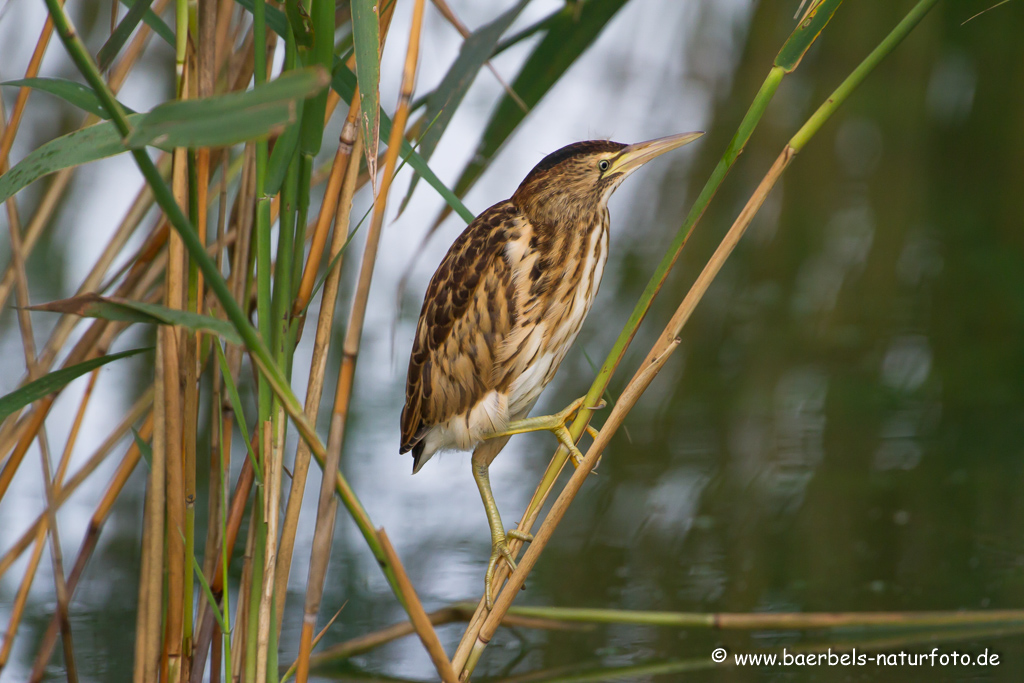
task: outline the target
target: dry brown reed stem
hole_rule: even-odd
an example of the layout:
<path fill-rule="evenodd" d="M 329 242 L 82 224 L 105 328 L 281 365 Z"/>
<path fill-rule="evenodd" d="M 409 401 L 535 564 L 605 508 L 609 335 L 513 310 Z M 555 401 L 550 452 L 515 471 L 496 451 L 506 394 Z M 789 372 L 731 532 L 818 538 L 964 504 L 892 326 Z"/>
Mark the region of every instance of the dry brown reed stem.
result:
<path fill-rule="evenodd" d="M 225 541 L 229 563 L 232 556 L 237 537 L 245 512 L 246 505 L 255 477 L 250 459 L 245 458 L 238 476 L 227 518 Z M 203 679 L 206 653 L 218 628 L 212 612 L 205 610 L 202 614 L 202 621 L 196 631 L 194 656 L 192 664 L 191 681 L 201 683 Z M 213 551 L 215 558 L 214 568 L 208 576 L 212 593 L 220 602 L 225 589 L 223 582 L 222 545 L 218 544 Z M 258 455 L 259 449 L 259 441 L 255 441 L 254 450 Z M 245 605 L 248 601 L 242 600 L 240 606 Z"/>
<path fill-rule="evenodd" d="M 342 605 L 328 621 L 320 631 L 312 638 L 311 647 L 315 649 L 323 637 L 328 632 L 342 612 L 347 603 L 343 603 Z M 298 666 L 298 660 L 292 662 L 292 664 L 281 677 L 281 681 L 285 682 L 292 678 L 296 671 Z"/>
<path fill-rule="evenodd" d="M 153 393 L 151 389 L 136 401 L 125 417 L 97 449 L 84 465 L 56 492 L 54 504 L 58 507 L 91 475 L 128 431 L 131 425 L 138 421 L 150 408 L 153 398 Z M 27 548 L 39 529 L 48 530 L 47 513 L 44 509 L 27 528 L 23 534 L 0 558 L 0 578 Z"/>
<path fill-rule="evenodd" d="M 182 652 L 181 647 L 183 624 L 185 542 L 184 437 L 183 433 L 182 394 L 183 331 L 176 327 L 161 326 L 157 331 L 161 350 L 164 378 L 164 432 L 166 477 L 166 525 L 162 532 L 165 538 L 165 558 L 164 567 L 167 573 L 167 587 L 165 626 L 161 664 L 161 681 L 176 680 Z M 183 310 L 187 288 L 184 245 L 177 233 L 173 231 L 169 236 L 164 291 L 164 306 L 176 310 Z M 181 207 L 189 205 L 185 183 L 187 172 L 184 149 L 175 149 L 172 182 L 175 197 Z"/>
<path fill-rule="evenodd" d="M 310 249 L 292 311 L 293 317 L 302 315 L 311 298 L 327 238 L 338 207 L 338 199 L 343 181 L 347 172 L 357 129 L 356 120 L 358 113 L 357 96 L 353 95 L 350 109 L 343 127 L 320 209 L 312 235 Z"/>
<path fill-rule="evenodd" d="M 329 448 L 324 466 L 319 496 L 317 514 L 311 550 L 304 609 L 296 671 L 296 683 L 307 683 L 309 670 L 309 659 L 313 646 L 313 639 L 323 591 L 323 586 L 329 561 L 337 510 L 337 500 L 334 489 L 334 479 L 331 475 L 338 469 L 340 450 Z M 381 532 L 382 544 L 386 540 Z M 384 545 L 385 553 L 390 546 Z"/>
<path fill-rule="evenodd" d="M 33 551 L 28 561 L 28 565 L 19 585 L 15 598 L 10 607 L 10 619 L 0 647 L 0 672 L 1 674 L 8 661 L 27 602 L 29 591 L 42 556 L 42 552 L 45 547 L 46 533 L 46 528 L 39 526 L 33 545 Z"/>
<path fill-rule="evenodd" d="M 276 420 L 263 422 L 264 453 L 272 455 L 263 459 L 264 486 L 263 491 L 264 499 L 263 512 L 266 531 L 265 549 L 263 555 L 263 567 L 258 619 L 256 671 L 256 681 L 263 681 L 267 679 L 267 661 L 270 645 L 270 630 L 277 625 L 271 623 L 271 604 L 274 599 L 274 595 L 280 498 L 282 479 L 285 411 L 278 407 Z"/>
<path fill-rule="evenodd" d="M 12 196 L 5 203 L 8 214 L 9 231 L 11 248 L 11 266 L 15 275 L 15 289 L 17 305 L 17 316 L 29 381 L 37 379 L 41 374 L 37 364 L 34 333 L 29 312 L 29 288 L 20 236 L 21 227 L 15 200 Z M 58 563 L 60 556 L 59 540 L 54 534 L 51 545 L 51 558 L 53 562 L 55 586 L 58 599 L 58 613 L 64 617 L 62 623 L 67 653 L 71 658 L 68 678 L 76 678 L 70 632 L 67 620 L 67 604 L 62 565 Z M 33 554 L 35 561 L 31 562 L 22 582 L 18 598 L 22 603 L 21 608 L 14 611 L 7 630 L 8 636 L 0 662 L 6 661 L 23 609 L 24 603 L 38 567 L 38 559 L 45 538 L 44 534 L 37 536 L 37 546 Z M 49 472 L 49 451 L 44 430 L 38 433 L 41 458 L 44 470 L 44 489 L 48 500 L 52 495 L 52 485 Z M 14 130 L 6 124 L 6 112 L 0 101 L 0 130 L 6 140 Z M 0 173 L 6 172 L 8 166 L 5 154 L 0 157 Z M 55 519 L 51 515 L 48 525 L 56 532 Z M 91 393 L 87 390 L 86 397 Z"/>
<path fill-rule="evenodd" d="M 18 304 L 18 319 L 30 381 L 38 377 L 35 353 L 35 344 L 31 321 L 27 308 L 28 302 L 28 285 L 20 239 L 20 229 L 15 202 L 12 196 L 5 204 L 8 210 L 12 257 L 11 262 L 16 282 L 16 297 Z M 33 552 L 15 598 L 0 654 L 0 672 L 8 660 L 34 577 L 38 568 L 46 538 L 45 529 L 41 528 L 36 535 Z M 5 123 L 6 114 L 0 101 L 0 129 L 6 137 L 8 129 Z M 7 171 L 7 163 L 4 157 L 0 155 L 0 172 Z M 48 495 L 50 482 L 47 477 L 46 483 Z M 40 448 L 46 461 L 45 451 Z M 90 385 L 95 377 L 93 372 Z M 41 438 L 41 447 L 45 444 Z"/>
<path fill-rule="evenodd" d="M 475 638 L 488 615 L 485 598 L 481 595 L 475 611 L 470 619 L 466 629 L 453 657 L 453 666 L 456 670 L 461 671 L 466 662 L 472 648 Z M 553 489 L 550 487 L 543 491 L 539 485 L 527 510 L 529 514 L 519 524 L 517 528 L 521 531 L 529 532 L 539 516 L 548 497 Z M 510 572 L 507 564 L 501 563 L 495 572 L 493 586 L 502 586 Z M 509 539 L 509 547 L 514 558 L 525 543 L 518 539 Z M 565 467 L 568 460 L 564 459 L 555 479 L 561 476 L 561 472 Z"/>
<path fill-rule="evenodd" d="M 60 543 L 60 535 L 54 505 L 54 486 L 45 429 L 39 432 L 41 465 L 48 518 L 51 562 L 57 601 L 56 616 L 59 622 L 63 649 L 65 674 L 69 683 L 77 683 L 78 676 L 68 609 L 69 601 L 69 594 L 63 567 L 63 555 Z"/>
<path fill-rule="evenodd" d="M 73 597 L 85 567 L 97 545 L 99 536 L 113 506 L 140 460 L 141 453 L 137 443 L 133 441 L 108 486 L 89 523 L 73 567 L 67 578 L 68 596 Z M 42 680 L 55 643 L 59 624 L 56 615 L 51 620 L 37 650 L 31 680 Z M 153 429 L 153 414 L 151 410 L 139 430 L 140 437 L 145 443 L 151 438 Z"/>
<path fill-rule="evenodd" d="M 165 378 L 163 356 L 164 344 L 158 344 L 156 349 L 153 406 L 152 460 L 147 484 L 143 528 L 142 566 L 140 570 L 138 606 L 135 640 L 134 683 L 155 683 L 162 661 L 161 615 L 163 602 L 163 591 L 166 496 L 166 445 L 164 440 L 167 433 L 164 423 L 166 412 L 164 404 L 166 396 L 165 382 L 176 383 L 176 377 Z"/>
<path fill-rule="evenodd" d="M 751 197 L 679 306 L 660 337 L 624 390 L 588 451 L 583 461 L 559 495 L 523 557 L 495 602 L 494 609 L 486 618 L 477 636 L 464 671 L 471 671 L 477 658 L 490 640 L 502 617 L 507 611 L 567 509 L 618 427 L 679 344 L 678 335 L 681 329 L 747 228 L 772 188 L 795 155 L 795 151 L 788 145 L 776 160 Z"/>
<path fill-rule="evenodd" d="M 392 545 L 383 528 L 376 531 L 384 552 L 394 569 L 399 586 L 407 599 L 406 609 L 409 614 L 412 624 L 421 640 L 441 678 L 444 683 L 458 683 L 458 679 L 445 653 L 437 634 L 418 597 Z"/>
<path fill-rule="evenodd" d="M 185 409 L 186 423 L 185 428 L 187 449 L 185 470 L 186 520 L 188 530 L 186 555 L 193 558 L 195 525 L 197 424 L 199 410 L 199 390 L 198 377 L 201 370 L 199 352 L 201 337 L 199 333 L 187 334 L 186 356 L 188 360 L 186 383 Z M 220 518 L 220 500 L 219 471 L 218 426 L 211 421 L 209 459 L 209 481 L 206 505 L 208 522 L 203 566 L 206 571 L 212 570 L 213 559 L 208 553 L 216 544 Z M 199 97 L 212 96 L 215 77 L 213 40 L 214 5 L 210 1 L 199 5 L 198 74 L 197 93 Z M 195 151 L 197 205 L 200 211 L 193 218 L 201 243 L 208 244 L 208 212 L 211 153 L 210 148 L 201 148 Z M 193 615 L 192 600 L 185 601 L 186 657 L 190 662 L 194 655 L 191 647 L 195 635 L 192 629 L 206 605 L 204 601 L 199 601 L 199 614 Z M 190 277 L 196 280 L 195 300 L 189 302 L 189 309 L 204 314 L 204 280 L 202 272 L 196 269 Z M 192 581 L 186 584 L 186 595 L 190 595 L 188 588 Z M 211 412 L 215 420 L 216 409 Z M 220 377 L 214 373 L 215 381 Z"/>
<path fill-rule="evenodd" d="M 333 265 L 329 271 L 323 288 L 306 392 L 304 412 L 313 423 L 320 410 L 327 359 L 333 328 L 333 321 L 341 274 L 342 259 L 340 255 L 348 239 L 352 205 L 362 148 L 356 127 L 346 124 L 341 139 L 348 141 L 347 135 L 353 135 L 348 151 L 348 167 L 334 213 L 337 217 L 328 259 Z M 300 438 L 294 460 L 291 486 L 283 526 L 277 572 L 277 615 L 279 628 L 283 616 L 292 556 L 311 455 L 308 444 Z"/>
<path fill-rule="evenodd" d="M 681 303 L 659 338 L 627 386 L 616 406 L 623 403 L 623 409 L 612 413 L 620 412 L 623 417 L 634 404 L 678 344 L 677 336 L 726 260 L 730 255 L 779 178 L 797 153 L 788 144 L 760 183 Z"/>
<path fill-rule="evenodd" d="M 247 311 L 246 295 L 250 272 L 248 265 L 252 239 L 253 211 L 241 211 L 239 207 L 255 206 L 255 145 L 249 142 L 245 147 L 242 175 L 239 182 L 239 186 L 232 212 L 235 233 L 239 236 L 234 249 L 231 265 L 230 282 L 232 296 Z M 241 366 L 242 350 L 240 346 L 228 345 L 226 352 L 226 357 L 232 376 L 237 377 Z"/>
<path fill-rule="evenodd" d="M 222 0 L 216 10 L 215 37 L 214 41 L 215 55 L 214 59 L 218 75 L 221 70 L 230 66 L 229 59 L 231 52 L 228 48 L 237 44 L 234 40 L 228 40 L 232 24 L 232 16 L 237 6 L 234 0 Z M 206 2 L 205 5 L 213 5 L 215 2 Z"/>
<path fill-rule="evenodd" d="M 21 225 L 14 196 L 6 199 L 5 206 L 8 216 L 11 257 L 11 267 L 14 274 L 18 319 L 26 361 L 26 367 L 31 381 L 40 375 L 36 366 L 35 340 L 30 316 L 27 307 L 29 303 L 29 289 L 25 266 L 25 258 L 21 241 Z M 6 110 L 0 100 L 0 134 L 6 134 L 10 129 L 6 120 Z M 0 156 L 0 175 L 6 173 L 8 166 L 6 159 Z"/>
<path fill-rule="evenodd" d="M 3 647 L 0 651 L 0 671 L 9 657 L 10 647 L 22 616 L 25 602 L 39 564 L 39 560 L 51 522 L 51 516 L 48 512 L 44 517 L 46 524 L 38 526 L 35 536 L 33 551 L 16 596 Z M 96 369 L 90 375 L 83 399 L 80 403 L 71 427 L 60 462 L 52 478 L 53 486 L 59 489 L 62 484 L 74 445 L 84 417 L 85 410 L 93 393 L 98 372 Z M 46 635 L 54 640 L 48 645 L 51 649 L 56 637 L 58 622 L 57 614 L 51 623 L 52 637 L 49 628 Z M 70 577 L 68 583 L 69 595 L 74 595 Z M 47 660 L 49 656 L 50 649 L 47 649 Z"/>
<path fill-rule="evenodd" d="M 36 402 L 36 407 L 26 418 L 27 426 L 22 432 L 11 454 L 0 471 L 0 500 L 3 498 L 15 474 L 31 444 L 35 439 L 38 432 L 42 427 L 47 414 L 55 398 L 51 395 Z"/>
<path fill-rule="evenodd" d="M 208 521 L 207 532 L 203 554 L 202 570 L 204 577 L 211 577 L 220 558 L 219 547 L 223 541 L 221 531 L 223 508 L 228 490 L 228 474 L 230 470 L 230 436 L 224 437 L 224 426 L 230 424 L 228 416 L 223 415 L 222 405 L 224 401 L 222 373 L 214 368 L 211 377 L 210 424 L 210 442 L 208 480 L 207 513 Z M 194 620 L 192 665 L 194 670 L 196 659 L 205 659 L 205 651 L 199 654 L 197 645 L 203 623 L 211 607 L 205 600 L 199 600 Z M 211 675 L 215 678 L 219 675 L 219 658 L 222 642 L 218 635 L 219 629 L 213 629 L 210 640 Z M 217 250 L 217 267 L 222 272 L 223 250 Z M 225 215 L 221 212 L 218 233 L 222 231 Z"/>
<path fill-rule="evenodd" d="M 766 612 L 744 613 L 657 612 L 623 610 L 519 607 L 512 610 L 517 615 L 543 615 L 572 622 L 630 624 L 692 628 L 705 628 L 729 630 L 788 629 L 805 630 L 891 626 L 905 628 L 960 626 L 1016 622 L 1024 622 L 1024 609 L 1001 610 L 893 612 Z"/>

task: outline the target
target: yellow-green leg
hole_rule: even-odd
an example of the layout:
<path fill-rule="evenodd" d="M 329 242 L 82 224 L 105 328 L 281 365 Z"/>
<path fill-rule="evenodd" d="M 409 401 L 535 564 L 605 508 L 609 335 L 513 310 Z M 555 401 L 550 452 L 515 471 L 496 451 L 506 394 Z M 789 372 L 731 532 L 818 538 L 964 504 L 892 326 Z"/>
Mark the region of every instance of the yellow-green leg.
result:
<path fill-rule="evenodd" d="M 486 439 L 538 431 L 551 431 L 569 451 L 573 464 L 577 467 L 582 463 L 583 455 L 572 439 L 571 434 L 566 424 L 580 408 L 586 399 L 585 395 L 572 402 L 568 407 L 556 414 L 522 419 L 511 422 L 505 430 L 488 435 Z M 587 430 L 592 437 L 596 437 L 597 431 L 588 425 Z M 595 409 L 603 408 L 605 404 L 603 400 Z"/>
<path fill-rule="evenodd" d="M 476 450 L 472 458 L 473 473 L 481 495 L 488 519 L 492 540 L 492 551 L 485 577 L 485 593 L 486 605 L 489 610 L 493 608 L 492 583 L 498 561 L 503 558 L 513 572 L 517 566 L 506 541 L 506 533 L 495 501 L 492 492 L 489 480 L 489 461 L 480 450 Z M 507 536 L 513 538 L 528 542 L 532 540 L 532 535 L 523 533 L 513 529 L 507 532 Z"/>
<path fill-rule="evenodd" d="M 539 431 L 551 431 L 569 451 L 574 466 L 578 467 L 584 457 L 573 441 L 566 423 L 582 406 L 586 397 L 580 397 L 561 412 L 551 415 L 522 419 L 511 422 L 506 429 L 486 436 L 483 444 L 474 450 L 472 461 L 473 471 L 487 515 L 492 539 L 492 551 L 485 577 L 485 598 L 488 609 L 493 608 L 492 582 L 499 560 L 504 559 L 512 570 L 517 567 L 507 543 L 506 538 L 513 538 L 527 542 L 532 540 L 533 536 L 513 529 L 506 532 L 494 499 L 489 480 L 489 464 L 501 449 L 510 435 Z M 597 431 L 588 425 L 587 432 L 596 438 Z M 603 401 L 596 408 L 604 407 Z"/>

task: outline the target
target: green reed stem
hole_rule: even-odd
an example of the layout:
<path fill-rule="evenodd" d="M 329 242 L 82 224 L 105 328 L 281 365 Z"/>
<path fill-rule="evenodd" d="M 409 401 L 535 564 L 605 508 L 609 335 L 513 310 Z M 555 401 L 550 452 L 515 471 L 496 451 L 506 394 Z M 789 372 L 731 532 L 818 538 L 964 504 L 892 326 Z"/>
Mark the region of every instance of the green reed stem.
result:
<path fill-rule="evenodd" d="M 230 629 L 229 550 L 227 542 L 227 529 L 229 501 L 228 479 L 229 475 L 228 458 L 229 454 L 225 448 L 226 440 L 222 432 L 220 440 L 220 482 L 222 503 L 220 507 L 220 536 L 222 581 L 221 585 L 222 603 L 222 610 L 227 628 L 222 628 L 223 650 L 222 657 L 225 669 L 224 681 L 233 681 L 232 670 L 231 636 Z M 217 410 L 218 430 L 222 430 L 224 425 L 223 405 L 218 403 Z M 218 340 L 214 340 L 219 357 L 223 360 L 223 353 Z"/>
<path fill-rule="evenodd" d="M 263 496 L 257 487 L 250 519 L 258 524 L 251 562 L 251 575 L 246 629 L 245 660 L 244 670 L 246 683 L 256 683 L 260 603 L 264 572 L 264 558 L 266 547 L 266 525 L 263 521 Z M 229 584 L 225 584 L 225 593 Z M 261 445 L 261 453 L 265 450 Z"/>
<path fill-rule="evenodd" d="M 871 52 L 816 111 L 790 140 L 789 146 L 798 153 L 835 111 L 862 82 L 873 69 L 911 32 L 939 0 L 922 0 L 905 16 L 882 42 Z"/>
<path fill-rule="evenodd" d="M 256 141 L 255 165 L 256 207 L 255 223 L 257 296 L 257 316 L 260 335 L 266 341 L 273 340 L 271 285 L 271 197 L 266 195 L 266 185 L 268 156 L 268 144 L 266 140 Z M 258 86 L 266 82 L 267 74 L 266 45 L 266 9 L 264 0 L 255 0 L 253 8 L 254 62 L 254 83 Z M 260 425 L 271 418 L 273 401 L 267 379 L 261 374 L 258 379 L 258 419 Z M 263 453 L 264 459 L 269 454 Z"/>

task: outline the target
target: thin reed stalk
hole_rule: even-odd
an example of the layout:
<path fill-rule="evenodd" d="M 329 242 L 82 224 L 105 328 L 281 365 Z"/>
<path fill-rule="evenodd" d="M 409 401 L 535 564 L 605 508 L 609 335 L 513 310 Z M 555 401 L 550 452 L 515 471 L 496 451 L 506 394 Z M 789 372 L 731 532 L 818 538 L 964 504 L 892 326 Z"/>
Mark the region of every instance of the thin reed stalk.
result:
<path fill-rule="evenodd" d="M 441 678 L 444 683 L 457 683 L 458 679 L 434 629 L 430 620 L 418 598 L 414 589 L 401 563 L 384 530 L 380 528 L 378 535 L 388 557 L 396 568 L 399 584 L 408 600 L 406 607 L 410 620 Z"/>
<path fill-rule="evenodd" d="M 158 345 L 156 351 L 155 374 L 153 397 L 153 425 L 152 460 L 147 484 L 143 526 L 142 567 L 140 571 L 139 592 L 135 641 L 135 662 L 134 683 L 145 683 L 156 681 L 161 662 L 161 616 L 163 602 L 164 536 L 166 509 L 165 427 L 163 423 L 166 416 L 164 403 L 166 396 L 162 345 Z"/>
<path fill-rule="evenodd" d="M 416 630 L 411 621 L 402 621 L 381 629 L 329 647 L 310 658 L 310 669 L 338 662 L 371 651 L 381 646 L 407 636 L 415 634 Z M 565 621 L 538 617 L 522 616 L 509 612 L 503 621 L 503 625 L 513 628 L 528 628 L 565 631 L 587 630 L 587 626 Z M 471 619 L 474 613 L 475 605 L 451 605 L 426 614 L 432 626 L 439 626 Z"/>
<path fill-rule="evenodd" d="M 153 404 L 153 391 L 151 388 L 139 398 L 118 425 L 98 447 L 85 463 L 55 494 L 54 504 L 58 509 L 83 482 L 96 470 L 129 430 L 132 424 L 140 420 Z M 0 577 L 4 574 L 28 547 L 37 532 L 41 529 L 48 529 L 48 509 L 39 514 L 22 535 L 0 558 Z"/>
<path fill-rule="evenodd" d="M 97 545 L 100 534 L 113 506 L 141 458 L 141 452 L 137 443 L 133 441 L 127 451 L 90 520 L 73 567 L 67 578 L 67 587 L 69 598 L 73 598 L 84 569 Z M 32 680 L 42 680 L 54 646 L 59 626 L 58 616 L 54 615 L 37 649 L 36 658 L 32 674 Z M 140 438 L 144 441 L 151 439 L 153 428 L 153 415 L 151 411 L 139 429 Z"/>
<path fill-rule="evenodd" d="M 329 449 L 324 467 L 319 504 L 311 556 L 299 652 L 297 680 L 305 681 L 308 674 L 308 664 L 313 645 L 313 632 L 319 611 L 323 584 L 330 555 L 337 505 L 331 473 L 337 471 L 341 449 Z M 331 268 L 324 288 L 314 347 L 307 398 L 307 415 L 313 416 L 318 412 L 326 363 L 329 338 L 333 324 L 333 313 L 340 279 L 341 263 L 339 258 Z M 336 208 L 337 222 L 331 247 L 331 261 L 339 255 L 347 240 L 352 198 L 359 165 L 361 147 L 356 138 L 349 144 L 346 139 L 357 137 L 354 113 L 358 111 L 358 105 L 353 104 L 341 136 L 347 155 L 344 182 Z M 308 470 L 310 457 L 308 447 L 301 443 L 296 456 L 291 492 L 285 522 L 285 535 L 289 540 L 287 558 L 291 554 L 297 525 L 302 491 Z M 279 569 L 279 596 L 283 597 L 282 584 L 286 584 L 290 562 Z M 284 610 L 279 606 L 278 614 L 280 619 Z M 310 256 L 310 264 L 317 263 Z M 322 214 L 329 209 L 321 209 Z"/>
<path fill-rule="evenodd" d="M 305 413 L 312 422 L 319 412 L 330 341 L 332 332 L 342 265 L 341 252 L 348 240 L 351 208 L 362 148 L 352 112 L 343 129 L 339 146 L 347 145 L 347 167 L 342 188 L 337 199 L 334 213 L 337 218 L 333 234 L 329 257 L 332 264 L 324 285 L 312 354 L 306 396 Z M 304 440 L 298 444 L 292 472 L 291 485 L 282 529 L 281 548 L 277 570 L 278 620 L 283 618 L 284 602 L 305 486 L 310 463 L 310 448 Z M 325 466 L 325 473 L 334 472 L 338 467 Z M 307 269 L 314 263 L 311 256 Z M 352 107 L 357 112 L 357 104 Z"/>

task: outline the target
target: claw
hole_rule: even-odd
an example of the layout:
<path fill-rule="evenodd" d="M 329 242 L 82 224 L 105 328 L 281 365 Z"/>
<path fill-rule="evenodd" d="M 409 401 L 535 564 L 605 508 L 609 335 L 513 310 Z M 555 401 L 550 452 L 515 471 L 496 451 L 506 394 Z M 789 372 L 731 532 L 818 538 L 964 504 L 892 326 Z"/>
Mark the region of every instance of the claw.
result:
<path fill-rule="evenodd" d="M 492 611 L 493 607 L 493 600 L 492 587 L 493 579 L 499 560 L 503 559 L 508 563 L 511 572 L 516 570 L 516 564 L 504 537 L 496 539 L 492 545 L 492 551 L 485 576 L 485 597 L 487 609 Z"/>
<path fill-rule="evenodd" d="M 517 529 L 511 529 L 506 533 L 507 538 L 511 538 L 525 542 L 532 542 L 533 538 L 533 534 L 525 532 L 522 532 Z"/>
<path fill-rule="evenodd" d="M 497 569 L 497 565 L 500 560 L 504 559 L 513 573 L 517 566 L 506 539 L 510 538 L 530 543 L 533 539 L 533 535 L 516 529 L 510 529 L 505 536 L 495 540 L 492 544 L 492 551 L 485 576 L 485 595 L 487 610 L 493 609 L 493 598 L 492 589 L 493 577 Z"/>
<path fill-rule="evenodd" d="M 572 439 L 571 434 L 564 424 L 560 427 L 553 430 L 560 443 L 567 449 L 575 467 L 579 467 L 583 460 L 583 455 Z"/>

